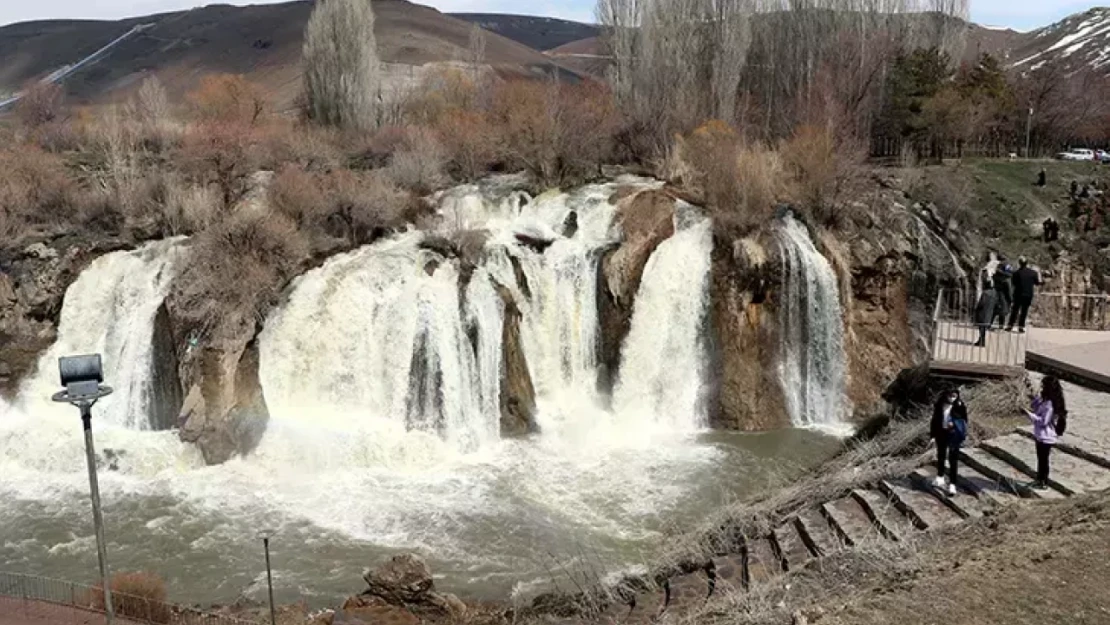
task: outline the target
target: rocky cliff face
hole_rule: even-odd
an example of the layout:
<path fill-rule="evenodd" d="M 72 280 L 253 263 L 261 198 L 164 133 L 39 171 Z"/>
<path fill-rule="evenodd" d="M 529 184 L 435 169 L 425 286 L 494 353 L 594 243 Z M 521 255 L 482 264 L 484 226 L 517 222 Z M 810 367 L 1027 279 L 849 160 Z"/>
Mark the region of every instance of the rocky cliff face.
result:
<path fill-rule="evenodd" d="M 264 433 L 269 415 L 258 376 L 259 354 L 253 337 L 247 337 L 240 346 L 233 345 L 198 347 L 187 354 L 183 364 L 189 389 L 181 409 L 178 422 L 180 438 L 184 441 L 194 443 L 199 447 L 206 462 L 211 465 L 225 462 L 234 456 L 248 453 L 256 447 Z"/>
<path fill-rule="evenodd" d="M 757 238 L 730 240 L 719 237 L 715 240 L 712 257 L 710 291 L 711 296 L 712 360 L 710 371 L 716 372 L 713 380 L 711 422 L 717 428 L 743 430 L 764 430 L 790 426 L 784 398 L 776 369 L 780 342 L 773 289 L 778 283 L 780 270 L 778 259 L 769 259 L 763 242 Z"/>
<path fill-rule="evenodd" d="M 501 436 L 517 437 L 533 433 L 539 430 L 535 420 L 536 405 L 534 385 L 528 368 L 521 336 L 521 325 L 522 315 L 509 290 L 499 284 L 496 288 L 504 306 L 504 320 L 502 328 L 502 366 L 500 384 Z"/>

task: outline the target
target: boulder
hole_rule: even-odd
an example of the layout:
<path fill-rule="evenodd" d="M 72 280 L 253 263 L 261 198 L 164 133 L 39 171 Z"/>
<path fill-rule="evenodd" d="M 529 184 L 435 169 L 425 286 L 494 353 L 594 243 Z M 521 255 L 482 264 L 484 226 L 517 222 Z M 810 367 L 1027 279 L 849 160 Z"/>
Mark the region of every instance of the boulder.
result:
<path fill-rule="evenodd" d="M 391 605 L 401 605 L 421 602 L 434 587 L 432 575 L 424 560 L 418 556 L 411 554 L 403 554 L 392 557 L 388 562 L 363 576 L 369 587 L 364 594 L 379 598 Z"/>
<path fill-rule="evenodd" d="M 414 554 L 404 554 L 392 557 L 389 562 L 363 575 L 369 587 L 359 596 L 348 600 L 337 614 L 335 623 L 346 622 L 338 620 L 340 612 L 351 618 L 362 618 L 369 624 L 384 621 L 402 625 L 412 625 L 423 620 L 445 620 L 457 622 L 467 616 L 470 611 L 467 605 L 452 594 L 435 592 L 432 576 L 424 560 Z"/>
<path fill-rule="evenodd" d="M 263 435 L 269 416 L 258 375 L 259 356 L 256 342 L 252 339 L 237 350 L 234 345 L 197 347 L 190 355 L 188 365 L 197 370 L 189 376 L 193 381 L 183 403 L 178 422 L 180 428 L 179 435 L 183 441 L 195 443 L 200 449 L 207 463 L 211 465 L 223 463 L 234 456 L 247 454 L 255 448 Z"/>
<path fill-rule="evenodd" d="M 501 430 L 502 436 L 517 437 L 533 433 L 539 430 L 535 420 L 535 391 L 526 359 L 520 330 L 522 315 L 509 289 L 501 285 L 496 285 L 497 291 L 502 300 L 504 308 L 504 319 L 502 327 L 502 362 L 500 386 Z"/>
<path fill-rule="evenodd" d="M 597 295 L 599 322 L 599 388 L 608 392 L 617 378 L 621 346 L 630 329 L 633 305 L 647 261 L 657 246 L 674 234 L 675 199 L 665 191 L 652 189 L 635 192 L 629 190 L 615 194 L 611 200 L 617 202 L 616 222 L 622 232 L 622 242 L 604 252 L 598 265 Z"/>

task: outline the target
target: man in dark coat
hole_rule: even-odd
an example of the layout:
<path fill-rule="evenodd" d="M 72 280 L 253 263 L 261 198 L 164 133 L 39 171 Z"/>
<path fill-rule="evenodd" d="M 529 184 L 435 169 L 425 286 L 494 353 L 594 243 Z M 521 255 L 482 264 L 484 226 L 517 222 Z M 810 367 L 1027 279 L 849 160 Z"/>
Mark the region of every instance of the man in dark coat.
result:
<path fill-rule="evenodd" d="M 995 313 L 991 320 L 991 326 L 993 327 L 994 318 L 998 318 L 998 326 L 1000 330 L 1007 321 L 1010 311 L 1012 299 L 1011 287 L 1012 273 L 1012 268 L 1008 263 L 999 267 L 995 272 L 993 278 L 993 287 L 996 293 Z"/>
<path fill-rule="evenodd" d="M 1013 294 L 1013 302 L 1007 327 L 1007 331 L 1012 331 L 1014 326 L 1018 324 L 1019 332 L 1025 333 L 1026 320 L 1028 312 L 1033 300 L 1036 286 L 1040 284 L 1040 276 L 1036 271 L 1029 267 L 1027 259 L 1023 257 L 1019 260 L 1019 268 L 1012 276 Z"/>
<path fill-rule="evenodd" d="M 982 292 L 977 303 L 975 311 L 975 322 L 979 330 L 979 339 L 974 345 L 977 347 L 985 347 L 987 333 L 992 323 L 995 312 L 995 307 L 997 299 L 997 293 L 993 287 L 993 283 L 990 277 L 984 271 L 982 275 Z"/>

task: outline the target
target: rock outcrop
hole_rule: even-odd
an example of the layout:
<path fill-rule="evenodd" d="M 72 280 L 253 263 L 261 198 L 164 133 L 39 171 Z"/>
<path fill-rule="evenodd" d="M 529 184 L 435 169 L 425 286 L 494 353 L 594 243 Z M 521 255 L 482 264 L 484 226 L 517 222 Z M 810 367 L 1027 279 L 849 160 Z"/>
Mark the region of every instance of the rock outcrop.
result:
<path fill-rule="evenodd" d="M 201 346 L 191 349 L 183 368 L 189 370 L 185 378 L 191 382 L 179 416 L 180 437 L 183 441 L 195 443 L 201 451 L 206 462 L 211 465 L 225 462 L 234 456 L 248 453 L 255 448 L 263 435 L 269 416 L 259 380 L 259 356 L 256 342 L 253 338 L 239 346 Z"/>
<path fill-rule="evenodd" d="M 621 346 L 630 329 L 634 302 L 646 264 L 658 245 L 674 234 L 675 198 L 665 190 L 653 190 L 644 191 L 618 190 L 610 200 L 617 205 L 616 222 L 623 234 L 622 242 L 604 253 L 598 265 L 597 296 L 599 323 L 599 388 L 606 392 L 610 391 L 618 376 Z"/>
<path fill-rule="evenodd" d="M 730 240 L 716 235 L 712 257 L 710 284 L 710 314 L 712 333 L 710 371 L 714 371 L 710 422 L 715 428 L 741 430 L 764 430 L 790 426 L 776 367 L 780 340 L 773 288 L 778 282 L 778 264 L 767 257 L 763 243 L 757 239 Z"/>
<path fill-rule="evenodd" d="M 179 414 L 183 404 L 183 395 L 178 373 L 178 363 L 172 326 L 167 308 L 164 304 L 159 307 L 155 317 L 152 340 L 151 379 L 152 396 L 150 400 L 151 412 L 149 419 L 154 430 L 168 430 L 176 427 Z"/>
<path fill-rule="evenodd" d="M 535 419 L 535 391 L 526 359 L 521 334 L 521 325 L 522 315 L 510 291 L 502 285 L 496 285 L 497 291 L 503 302 L 504 318 L 502 329 L 502 364 L 500 384 L 501 436 L 519 437 L 539 431 Z"/>

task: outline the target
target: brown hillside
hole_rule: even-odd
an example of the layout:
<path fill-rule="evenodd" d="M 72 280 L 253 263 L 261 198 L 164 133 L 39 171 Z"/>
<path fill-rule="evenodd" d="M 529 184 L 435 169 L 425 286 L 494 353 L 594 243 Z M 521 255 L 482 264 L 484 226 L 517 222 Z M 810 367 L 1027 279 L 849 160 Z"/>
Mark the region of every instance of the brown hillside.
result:
<path fill-rule="evenodd" d="M 203 74 L 215 72 L 242 73 L 265 88 L 279 106 L 290 107 L 299 89 L 302 34 L 313 4 L 308 0 L 280 4 L 240 7 L 217 5 L 186 11 L 112 22 L 96 21 L 47 21 L 22 23 L 0 28 L 0 93 L 14 91 L 29 80 L 40 78 L 68 64 L 75 63 L 139 24 L 153 25 L 114 47 L 106 56 L 75 73 L 64 82 L 69 96 L 77 102 L 101 102 L 119 95 L 152 71 L 162 79 L 173 98 L 192 88 Z M 400 0 L 374 0 L 379 54 L 386 63 L 417 65 L 466 59 L 471 25 L 427 7 Z M 548 73 L 559 69 L 541 53 L 493 33 L 486 33 L 485 61 L 504 73 Z"/>

